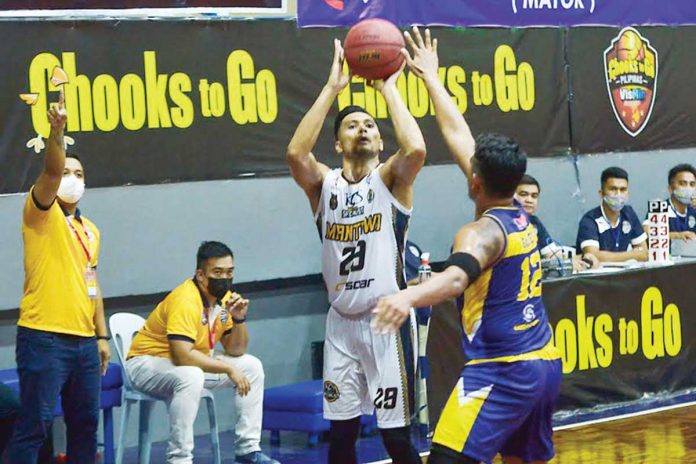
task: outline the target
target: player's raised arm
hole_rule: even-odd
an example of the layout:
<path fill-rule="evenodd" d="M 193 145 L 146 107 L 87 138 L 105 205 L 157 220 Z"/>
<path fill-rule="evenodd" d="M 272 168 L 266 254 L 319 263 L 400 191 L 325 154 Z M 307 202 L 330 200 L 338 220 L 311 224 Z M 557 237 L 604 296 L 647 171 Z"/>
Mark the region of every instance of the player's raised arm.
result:
<path fill-rule="evenodd" d="M 475 148 L 475 142 L 470 129 L 463 116 L 440 80 L 438 73 L 439 63 L 437 48 L 437 39 L 432 39 L 429 29 L 425 29 L 425 38 L 422 37 L 417 27 L 413 27 L 413 35 L 405 32 L 406 41 L 412 51 L 412 56 L 407 50 L 403 51 L 407 63 L 412 72 L 423 79 L 435 109 L 436 120 L 449 150 L 457 163 L 466 176 L 468 181 L 471 181 L 471 161 Z"/>
<path fill-rule="evenodd" d="M 395 197 L 405 206 L 410 207 L 412 200 L 412 185 L 425 160 L 426 154 L 426 145 L 421 131 L 415 119 L 410 113 L 397 88 L 396 82 L 404 67 L 383 81 L 377 81 L 373 83 L 374 87 L 381 92 L 385 99 L 394 128 L 397 143 L 399 147 L 398 151 L 387 160 L 381 174 L 385 183 Z"/>
<path fill-rule="evenodd" d="M 337 96 L 350 80 L 350 76 L 343 72 L 344 56 L 340 41 L 337 38 L 334 42 L 334 55 L 329 77 L 326 84 L 312 106 L 300 122 L 287 148 L 286 157 L 293 177 L 299 186 L 304 190 L 308 197 L 313 211 L 315 211 L 319 201 L 323 179 L 329 168 L 325 164 L 318 162 L 312 151 L 318 138 L 326 117 Z"/>
<path fill-rule="evenodd" d="M 47 145 L 47 149 L 43 169 L 34 185 L 33 194 L 35 200 L 42 207 L 47 208 L 52 204 L 55 199 L 63 176 L 65 165 L 65 150 L 63 138 L 64 127 L 67 121 L 67 115 L 64 105 L 64 92 L 61 86 L 58 104 L 50 106 L 48 113 L 48 120 L 51 127 Z"/>
<path fill-rule="evenodd" d="M 494 264 L 503 254 L 505 247 L 505 237 L 501 228 L 491 219 L 484 217 L 475 222 L 462 227 L 456 234 L 452 254 L 449 258 L 444 271 L 435 275 L 420 285 L 410 287 L 390 296 L 381 298 L 373 311 L 375 316 L 371 324 L 377 333 L 395 333 L 409 316 L 410 308 L 435 305 L 447 299 L 459 296 L 477 278 L 480 273 Z"/>

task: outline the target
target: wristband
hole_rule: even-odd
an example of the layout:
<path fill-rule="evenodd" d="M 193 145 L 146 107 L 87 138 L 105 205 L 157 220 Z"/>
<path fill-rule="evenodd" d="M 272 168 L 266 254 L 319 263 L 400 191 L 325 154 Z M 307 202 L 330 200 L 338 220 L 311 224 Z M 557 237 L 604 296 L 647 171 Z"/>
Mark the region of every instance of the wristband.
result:
<path fill-rule="evenodd" d="M 240 319 L 234 318 L 232 318 L 233 322 L 236 324 L 240 324 L 245 323 L 246 319 L 246 317 Z"/>
<path fill-rule="evenodd" d="M 96 336 L 96 339 L 99 340 L 104 340 L 109 341 L 111 340 L 111 336 L 105 335 L 107 336 Z"/>

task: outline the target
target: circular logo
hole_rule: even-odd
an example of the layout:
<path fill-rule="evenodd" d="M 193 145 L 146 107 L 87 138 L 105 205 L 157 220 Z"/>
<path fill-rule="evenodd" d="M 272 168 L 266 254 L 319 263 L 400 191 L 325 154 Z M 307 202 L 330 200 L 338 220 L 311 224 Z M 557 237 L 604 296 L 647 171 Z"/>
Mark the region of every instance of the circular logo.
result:
<path fill-rule="evenodd" d="M 696 217 L 694 216 L 690 216 L 688 222 L 689 229 L 690 228 L 694 228 L 696 225 Z"/>
<path fill-rule="evenodd" d="M 631 230 L 631 224 L 627 221 L 624 220 L 622 224 L 622 231 L 624 234 L 628 234 Z"/>
<path fill-rule="evenodd" d="M 536 318 L 534 310 L 534 306 L 530 304 L 530 305 L 525 306 L 523 310 L 523 318 L 526 323 L 528 323 L 532 321 Z"/>
<path fill-rule="evenodd" d="M 324 381 L 324 398 L 330 403 L 334 402 L 340 397 L 340 393 L 338 388 L 336 384 L 330 381 Z"/>

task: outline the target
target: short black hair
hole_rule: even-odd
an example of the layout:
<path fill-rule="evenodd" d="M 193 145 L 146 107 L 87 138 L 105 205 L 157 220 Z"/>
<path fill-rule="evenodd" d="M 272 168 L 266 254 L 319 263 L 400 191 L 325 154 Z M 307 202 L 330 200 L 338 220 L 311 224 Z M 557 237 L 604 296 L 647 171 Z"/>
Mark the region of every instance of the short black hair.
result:
<path fill-rule="evenodd" d="M 674 179 L 679 173 L 684 172 L 691 172 L 696 178 L 696 169 L 693 165 L 686 163 L 682 163 L 675 166 L 669 171 L 668 178 L 668 184 L 671 184 Z"/>
<path fill-rule="evenodd" d="M 539 191 L 540 193 L 540 185 L 538 181 L 532 176 L 528 174 L 524 174 L 521 179 L 518 185 L 535 185 Z"/>
<path fill-rule="evenodd" d="M 342 109 L 337 115 L 334 121 L 334 134 L 335 138 L 338 138 L 338 133 L 342 122 L 344 118 L 350 114 L 358 112 L 369 114 L 365 108 L 355 105 L 351 105 Z"/>
<path fill-rule="evenodd" d="M 512 197 L 521 179 L 525 173 L 527 165 L 526 155 L 512 138 L 504 135 L 492 133 L 485 133 L 478 136 L 476 140 L 476 146 L 472 166 L 475 172 L 482 177 L 484 186 L 487 193 L 502 197 Z"/>
<path fill-rule="evenodd" d="M 66 152 L 65 157 L 68 158 L 72 158 L 77 160 L 83 167 L 84 170 L 84 164 L 81 158 L 75 153 L 70 153 Z"/>
<path fill-rule="evenodd" d="M 213 258 L 222 258 L 228 256 L 234 258 L 234 255 L 231 249 L 226 245 L 220 242 L 214 241 L 203 241 L 199 247 L 197 253 L 197 259 L 196 263 L 197 269 L 203 269 L 208 259 Z"/>
<path fill-rule="evenodd" d="M 623 169 L 619 167 L 613 166 L 615 167 L 610 167 L 605 169 L 601 174 L 601 186 L 603 187 L 607 181 L 611 178 L 624 179 L 627 181 L 629 180 L 627 172 Z"/>

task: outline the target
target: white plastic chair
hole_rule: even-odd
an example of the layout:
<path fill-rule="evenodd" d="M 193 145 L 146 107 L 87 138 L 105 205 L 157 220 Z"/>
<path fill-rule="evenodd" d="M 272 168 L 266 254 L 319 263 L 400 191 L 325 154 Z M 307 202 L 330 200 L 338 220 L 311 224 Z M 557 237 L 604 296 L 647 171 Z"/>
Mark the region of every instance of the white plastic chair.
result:
<path fill-rule="evenodd" d="M 125 366 L 126 356 L 129 351 L 134 335 L 143 327 L 145 320 L 136 314 L 128 313 L 116 313 L 109 318 L 109 327 L 114 340 L 118 357 L 122 367 L 124 391 L 123 398 L 125 407 L 122 412 L 116 460 L 116 464 L 122 464 L 125 445 L 126 428 L 128 424 L 131 406 L 139 403 L 140 407 L 139 428 L 139 448 L 138 452 L 140 464 L 149 464 L 151 451 L 150 426 L 150 420 L 152 408 L 155 402 L 163 400 L 138 391 L 133 386 Z M 210 427 L 211 442 L 215 464 L 221 464 L 221 456 L 215 408 L 215 400 L 211 390 L 203 389 L 201 399 L 206 401 Z"/>

